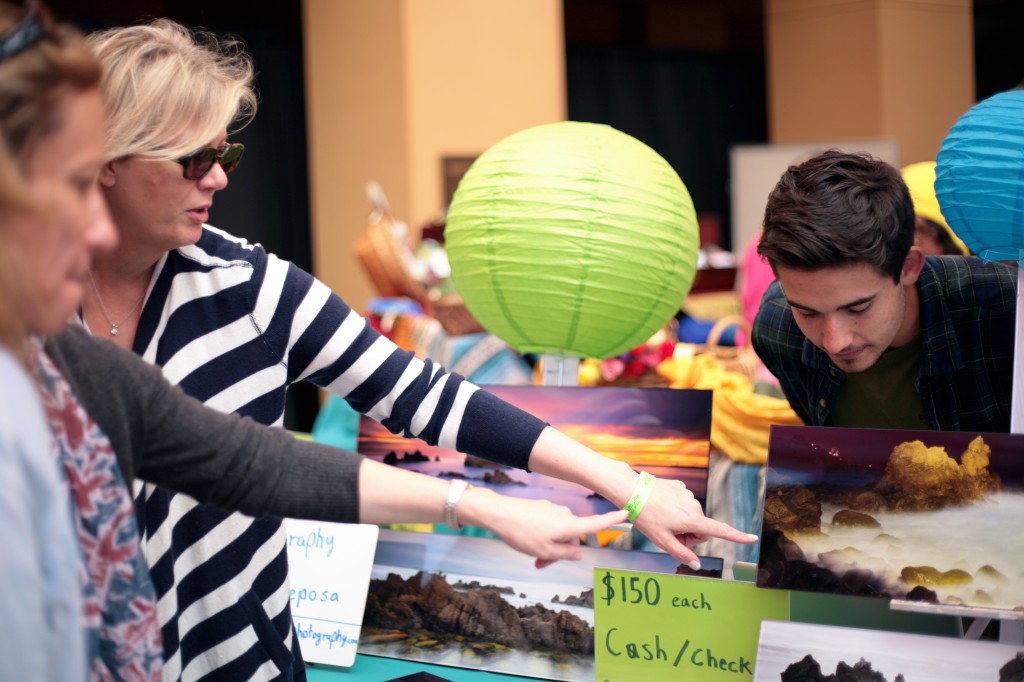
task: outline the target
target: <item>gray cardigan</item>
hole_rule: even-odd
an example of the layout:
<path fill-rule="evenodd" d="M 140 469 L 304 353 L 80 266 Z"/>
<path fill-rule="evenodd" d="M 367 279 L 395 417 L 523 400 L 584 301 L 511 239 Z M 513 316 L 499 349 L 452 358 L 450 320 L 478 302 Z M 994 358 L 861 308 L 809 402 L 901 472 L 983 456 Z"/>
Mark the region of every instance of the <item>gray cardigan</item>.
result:
<path fill-rule="evenodd" d="M 286 430 L 261 425 L 246 417 L 221 413 L 200 403 L 166 381 L 160 370 L 133 354 L 74 326 L 46 342 L 46 351 L 69 382 L 82 405 L 109 438 L 128 486 L 137 477 L 190 495 L 200 501 L 253 516 L 269 515 L 341 522 L 358 522 L 358 471 L 362 458 L 357 454 L 322 445 L 296 440 Z"/>

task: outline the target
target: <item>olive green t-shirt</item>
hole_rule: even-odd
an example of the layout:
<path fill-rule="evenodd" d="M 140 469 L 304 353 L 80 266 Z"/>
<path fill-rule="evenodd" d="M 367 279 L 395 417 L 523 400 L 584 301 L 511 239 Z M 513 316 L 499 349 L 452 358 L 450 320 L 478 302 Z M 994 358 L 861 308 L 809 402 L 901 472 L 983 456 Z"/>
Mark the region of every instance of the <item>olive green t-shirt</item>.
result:
<path fill-rule="evenodd" d="M 864 372 L 847 374 L 838 394 L 831 416 L 831 423 L 835 426 L 861 428 L 882 428 L 912 430 L 932 430 L 925 416 L 920 397 L 915 388 L 921 353 L 921 344 L 918 340 L 913 343 L 885 352 L 873 367 Z"/>

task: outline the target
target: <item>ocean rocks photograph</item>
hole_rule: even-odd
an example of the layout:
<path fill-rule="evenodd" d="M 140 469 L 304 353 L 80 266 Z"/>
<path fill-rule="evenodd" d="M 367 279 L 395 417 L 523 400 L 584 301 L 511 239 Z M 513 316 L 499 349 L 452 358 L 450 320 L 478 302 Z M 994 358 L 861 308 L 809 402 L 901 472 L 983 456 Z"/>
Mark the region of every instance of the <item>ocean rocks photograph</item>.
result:
<path fill-rule="evenodd" d="M 925 602 L 946 606 L 1006 610 L 1024 610 L 1024 534 L 1012 531 L 1024 521 L 1024 435 L 779 426 L 772 428 L 768 455 L 763 520 L 757 582 L 759 586 Z"/>
<path fill-rule="evenodd" d="M 766 620 L 762 623 L 753 678 L 754 682 L 902 682 L 1019 682 L 1024 658 L 1024 646 L 996 642 L 790 622 Z"/>
<path fill-rule="evenodd" d="M 679 563 L 668 554 L 583 547 L 583 560 L 558 562 L 538 572 L 532 559 L 494 538 L 432 534 L 382 529 L 379 536 L 359 644 L 359 653 L 556 680 L 591 682 L 595 679 L 593 573 L 596 566 L 673 574 Z M 702 564 L 721 570 L 721 559 L 702 557 Z"/>

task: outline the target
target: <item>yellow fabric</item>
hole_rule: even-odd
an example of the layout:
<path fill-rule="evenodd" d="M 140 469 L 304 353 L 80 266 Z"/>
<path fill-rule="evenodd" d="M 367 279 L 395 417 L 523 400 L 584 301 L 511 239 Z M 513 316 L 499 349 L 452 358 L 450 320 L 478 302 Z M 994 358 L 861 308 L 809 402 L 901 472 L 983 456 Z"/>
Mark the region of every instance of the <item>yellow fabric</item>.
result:
<path fill-rule="evenodd" d="M 744 375 L 724 370 L 718 360 L 706 354 L 667 359 L 658 365 L 657 372 L 669 381 L 671 387 L 713 390 L 711 437 L 712 446 L 734 460 L 745 463 L 764 464 L 767 459 L 769 432 L 771 424 L 799 425 L 803 423 L 785 400 L 755 393 L 752 382 Z"/>
<path fill-rule="evenodd" d="M 382 524 L 381 527 L 396 530 L 411 531 L 428 533 L 432 533 L 434 530 L 434 524 L 428 523 L 398 523 L 394 524 Z"/>
<path fill-rule="evenodd" d="M 936 176 L 936 161 L 925 161 L 911 164 L 903 168 L 901 172 L 910 194 L 916 214 L 934 222 L 947 232 L 962 255 L 968 255 L 969 251 L 966 245 L 955 233 L 942 214 L 934 187 Z"/>

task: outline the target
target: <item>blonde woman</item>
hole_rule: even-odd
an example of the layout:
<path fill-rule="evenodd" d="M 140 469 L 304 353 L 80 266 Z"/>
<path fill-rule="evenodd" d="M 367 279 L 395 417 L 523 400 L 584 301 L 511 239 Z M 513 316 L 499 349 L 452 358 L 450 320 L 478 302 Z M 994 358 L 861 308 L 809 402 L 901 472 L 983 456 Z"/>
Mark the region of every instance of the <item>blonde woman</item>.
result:
<path fill-rule="evenodd" d="M 103 88 L 107 100 L 106 159 L 99 179 L 123 239 L 117 251 L 97 259 L 81 313 L 88 329 L 162 367 L 165 375 L 188 393 L 221 410 L 241 413 L 267 424 L 281 424 L 288 385 L 307 380 L 346 399 L 357 410 L 376 418 L 392 431 L 581 484 L 623 507 L 642 478 L 626 464 L 608 459 L 441 368 L 395 347 L 317 279 L 260 248 L 206 224 L 214 197 L 243 158 L 241 145 L 229 143 L 229 133 L 255 115 L 251 60 L 237 43 L 190 31 L 168 20 L 108 31 L 89 37 L 106 69 Z M 303 673 L 297 645 L 291 633 L 284 532 L 276 522 L 229 516 L 150 485 L 136 498 L 147 541 L 147 557 L 157 587 L 170 677 L 241 680 L 260 675 L 300 678 Z M 650 501 L 636 520 L 637 527 L 663 549 L 693 566 L 698 561 L 689 546 L 713 535 L 748 543 L 753 537 L 706 518 L 691 492 L 679 482 L 655 481 Z"/>

